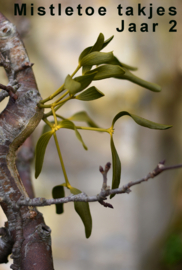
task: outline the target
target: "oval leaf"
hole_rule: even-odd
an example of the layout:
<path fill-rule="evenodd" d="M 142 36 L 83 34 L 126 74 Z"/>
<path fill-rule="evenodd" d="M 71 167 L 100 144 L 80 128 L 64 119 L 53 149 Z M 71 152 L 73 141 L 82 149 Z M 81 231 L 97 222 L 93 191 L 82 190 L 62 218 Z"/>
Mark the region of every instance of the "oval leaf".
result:
<path fill-rule="evenodd" d="M 80 64 L 82 66 L 94 65 L 98 65 L 107 63 L 113 59 L 113 52 L 103 53 L 105 52 L 92 52 L 90 53 L 81 59 Z"/>
<path fill-rule="evenodd" d="M 52 197 L 55 199 L 63 198 L 65 197 L 65 193 L 64 188 L 65 184 L 60 185 L 56 186 L 52 189 Z M 58 214 L 62 214 L 64 212 L 63 203 L 58 204 L 54 205 L 56 206 L 56 213 Z"/>
<path fill-rule="evenodd" d="M 81 60 L 84 57 L 88 54 L 94 51 L 99 51 L 104 48 L 110 41 L 105 41 L 107 42 L 109 42 L 107 43 L 104 47 L 105 42 L 104 43 L 104 35 L 101 33 L 100 33 L 97 39 L 97 40 L 93 46 L 88 47 L 82 51 L 82 52 L 79 57 L 79 64 Z"/>
<path fill-rule="evenodd" d="M 117 152 L 114 144 L 113 138 L 112 135 L 110 141 L 112 156 L 112 165 L 113 169 L 112 184 L 112 189 L 115 189 L 119 187 L 121 176 L 121 164 L 120 159 Z M 112 198 L 116 195 L 113 194 L 109 197 Z"/>
<path fill-rule="evenodd" d="M 126 111 L 122 111 L 118 113 L 114 118 L 112 123 L 112 127 L 113 127 L 116 121 L 121 117 L 127 115 L 131 117 L 136 123 L 140 125 L 148 128 L 153 129 L 163 130 L 168 129 L 172 127 L 171 125 L 165 125 L 156 123 L 138 116 L 130 113 Z"/>
<path fill-rule="evenodd" d="M 103 65 L 97 68 L 92 70 L 93 71 L 91 72 L 96 71 L 95 75 L 93 79 L 94 80 L 100 80 L 113 77 L 114 78 L 122 78 L 122 77 L 125 72 L 125 70 L 119 66 L 115 65 L 105 64 L 107 65 Z M 91 73 L 89 72 L 85 73 L 87 74 Z"/>
<path fill-rule="evenodd" d="M 63 128 L 71 129 L 75 131 L 76 136 L 78 139 L 82 144 L 85 150 L 88 150 L 87 146 L 85 145 L 82 138 L 75 125 L 72 121 L 68 120 L 62 120 L 64 121 L 59 121 L 58 124 L 58 129 Z"/>
<path fill-rule="evenodd" d="M 93 47 L 89 47 L 89 51 L 87 47 L 86 49 L 88 50 L 84 50 L 82 54 L 81 53 L 81 57 L 79 57 L 79 61 L 85 56 L 89 53 L 93 52 L 94 51 L 99 51 L 106 47 L 110 42 L 113 38 L 114 36 L 111 37 L 104 42 L 103 43 L 104 37 L 104 36 L 101 32 L 96 42 Z M 92 66 L 93 65 L 86 65 L 88 66 L 83 66 L 82 69 L 82 74 L 84 74 L 89 71 L 91 70 Z"/>
<path fill-rule="evenodd" d="M 83 75 L 87 72 L 91 70 L 92 66 L 93 65 L 89 65 L 87 66 L 83 66 L 82 69 L 82 73 Z"/>
<path fill-rule="evenodd" d="M 81 59 L 91 52 L 92 46 L 88 46 L 90 47 L 85 48 L 81 53 L 79 57 L 79 64 L 81 60 Z"/>
<path fill-rule="evenodd" d="M 91 234 L 92 230 L 92 219 L 88 202 L 74 202 L 74 206 L 75 210 L 80 217 L 85 227 L 85 232 L 86 238 L 89 238 Z M 81 191 L 75 188 L 71 187 L 70 190 L 73 195 L 78 195 L 76 194 L 83 193 Z"/>
<path fill-rule="evenodd" d="M 36 146 L 35 153 L 35 178 L 37 178 L 41 172 L 43 164 L 45 152 L 47 145 L 50 139 L 54 132 L 53 131 L 49 131 L 49 132 L 44 133 L 39 139 Z"/>
<path fill-rule="evenodd" d="M 98 71 L 92 71 L 88 74 L 87 74 L 80 76 L 74 78 L 75 81 L 80 83 L 80 87 L 77 92 L 77 93 L 81 91 L 87 87 L 92 81 L 97 72 Z"/>
<path fill-rule="evenodd" d="M 78 99 L 84 101 L 89 101 L 98 99 L 104 96 L 104 94 L 95 87 L 93 87 L 95 86 L 91 87 L 86 90 L 77 96 L 76 95 L 76 99 Z"/>
<path fill-rule="evenodd" d="M 99 128 L 99 126 L 88 116 L 87 112 L 83 111 L 82 111 L 80 112 L 79 112 L 70 117 L 69 120 L 75 121 L 86 122 L 90 127 L 94 127 Z"/>
<path fill-rule="evenodd" d="M 64 83 L 65 87 L 69 92 L 69 93 L 73 95 L 78 92 L 81 87 L 81 84 L 78 82 L 72 79 L 70 75 L 67 75 L 67 76 Z"/>
<path fill-rule="evenodd" d="M 100 33 L 95 44 L 92 46 L 91 52 L 98 51 L 99 51 L 103 48 L 104 40 L 104 35 L 101 33 Z"/>

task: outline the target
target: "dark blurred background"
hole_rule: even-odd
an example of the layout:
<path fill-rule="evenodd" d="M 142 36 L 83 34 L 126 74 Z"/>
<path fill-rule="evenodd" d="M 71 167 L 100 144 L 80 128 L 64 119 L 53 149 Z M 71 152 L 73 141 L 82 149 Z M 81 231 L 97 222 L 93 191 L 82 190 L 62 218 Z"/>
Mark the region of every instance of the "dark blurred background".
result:
<path fill-rule="evenodd" d="M 114 138 L 122 164 L 122 184 L 141 178 L 153 170 L 159 161 L 166 159 L 166 165 L 182 163 L 182 127 L 181 123 L 182 115 L 182 62 L 181 31 L 182 19 L 180 15 L 182 4 L 180 0 L 164 0 L 158 1 L 141 0 L 140 3 L 149 9 L 149 4 L 153 3 L 154 17 L 150 20 L 143 16 L 137 16 L 137 6 L 139 2 L 134 0 L 126 1 L 97 0 L 83 1 L 49 0 L 23 1 L 30 12 L 30 3 L 34 3 L 35 16 L 14 16 L 14 4 L 19 1 L 6 0 L 0 2 L 0 11 L 16 24 L 18 29 L 25 31 L 29 30 L 25 37 L 24 42 L 30 57 L 30 61 L 35 64 L 33 68 L 42 97 L 45 98 L 56 90 L 63 82 L 65 77 L 73 72 L 77 65 L 77 60 L 80 53 L 85 47 L 93 45 L 100 31 L 108 38 L 114 34 L 114 39 L 104 51 L 112 51 L 121 61 L 139 68 L 135 74 L 146 80 L 160 84 L 162 88 L 162 93 L 154 93 L 126 81 L 110 79 L 93 84 L 106 94 L 104 98 L 96 101 L 86 102 L 72 101 L 61 109 L 61 114 L 68 117 L 80 110 L 86 110 L 89 114 L 100 126 L 109 127 L 115 114 L 122 110 L 129 111 L 156 122 L 173 125 L 172 129 L 164 131 L 149 130 L 138 126 L 130 119 L 126 117 L 117 122 Z M 175 270 L 182 269 L 182 170 L 177 170 L 164 173 L 153 180 L 133 188 L 131 194 L 114 197 L 112 201 L 115 210 L 107 209 L 96 203 L 90 204 L 93 220 L 93 231 L 90 239 L 85 239 L 83 226 L 81 221 L 74 211 L 72 203 L 65 205 L 65 213 L 61 216 L 56 215 L 54 206 L 41 208 L 47 224 L 52 228 L 52 239 L 55 270 L 63 269 L 68 270 L 90 270 L 94 269 L 107 270 Z M 104 166 L 106 162 L 111 161 L 111 155 L 108 135 L 83 131 L 82 136 L 89 149 L 87 152 L 82 148 L 72 132 L 60 130 L 58 135 L 70 183 L 90 195 L 98 194 L 101 188 L 102 178 L 98 169 L 100 165 Z M 43 170 L 38 180 L 33 180 L 36 196 L 51 198 L 51 191 L 54 186 L 64 181 L 54 142 L 50 141 L 46 154 Z M 52 3 L 55 7 L 55 16 L 38 16 L 36 9 L 40 6 L 49 7 Z M 128 5 L 134 7 L 135 16 L 117 16 L 117 7 L 120 3 L 123 7 L 123 12 Z M 169 33 L 169 20 L 177 20 L 177 32 Z M 137 33 L 127 32 L 128 23 L 137 23 Z M 149 33 L 140 33 L 140 23 L 149 23 Z M 33 136 L 35 145 L 43 127 L 42 121 Z M 67 6 L 72 6 L 75 13 L 71 16 L 66 16 L 63 11 Z M 92 6 L 96 13 L 92 16 L 87 16 L 84 11 L 87 6 Z M 166 10 L 166 14 L 162 16 L 157 16 L 155 10 L 162 5 Z M 174 5 L 177 9 L 177 16 L 168 16 L 168 9 Z M 100 6 L 106 7 L 108 13 L 104 16 L 99 16 L 97 11 Z M 121 33 L 116 31 L 116 27 L 120 27 L 122 18 L 125 22 L 125 31 Z M 2 68 L 0 75 L 1 83 L 8 83 Z M 76 6 L 82 5 L 83 16 L 78 16 Z M 62 6 L 62 15 L 58 16 L 56 12 L 59 2 Z M 155 33 L 151 31 L 152 23 L 159 23 Z M 6 219 L 1 212 L 1 227 Z M 2 270 L 9 269 L 9 265 L 1 266 Z M 111 171 L 108 178 L 111 185 Z M 1 106 L 5 106 L 7 99 Z M 32 166 L 32 178 L 34 173 Z"/>

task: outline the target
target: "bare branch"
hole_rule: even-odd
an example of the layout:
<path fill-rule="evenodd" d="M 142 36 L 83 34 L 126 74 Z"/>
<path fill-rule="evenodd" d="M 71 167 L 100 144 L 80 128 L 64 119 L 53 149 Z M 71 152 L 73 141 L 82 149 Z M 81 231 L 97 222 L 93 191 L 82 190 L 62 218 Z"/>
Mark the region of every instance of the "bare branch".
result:
<path fill-rule="evenodd" d="M 129 183 L 120 188 L 114 189 L 104 189 L 102 188 L 100 193 L 98 195 L 92 196 L 88 196 L 84 193 L 82 193 L 75 195 L 71 195 L 67 197 L 56 199 L 35 198 L 34 199 L 26 198 L 28 199 L 20 198 L 20 200 L 16 203 L 20 206 L 48 206 L 54 204 L 66 203 L 75 201 L 84 202 L 95 202 L 97 201 L 103 205 L 103 206 L 112 208 L 112 205 L 105 203 L 104 200 L 106 200 L 108 196 L 113 195 L 125 193 L 129 194 L 131 191 L 131 187 L 142 183 L 148 181 L 148 180 L 153 178 L 160 174 L 164 171 L 169 170 L 180 168 L 182 168 L 182 164 L 171 166 L 168 167 L 164 166 L 164 161 L 159 163 L 152 173 L 147 173 L 149 174 L 145 177 L 139 180 L 133 182 L 129 182 Z M 104 170 L 100 166 L 100 170 L 103 175 Z"/>
<path fill-rule="evenodd" d="M 26 270 L 31 269 L 40 269 L 46 269 L 53 270 L 53 265 L 50 235 L 50 230 L 46 226 L 42 215 L 35 209 L 28 207 L 20 207 L 17 214 L 15 210 L 17 206 L 17 202 L 21 196 L 28 197 L 27 193 L 18 173 L 15 162 L 16 158 L 16 151 L 30 135 L 38 125 L 43 116 L 43 110 L 37 106 L 41 99 L 36 83 L 29 59 L 24 46 L 16 30 L 16 27 L 10 22 L 0 13 L 0 66 L 4 66 L 9 82 L 8 86 L 1 85 L 2 91 L 0 94 L 0 101 L 8 94 L 10 96 L 9 101 L 5 109 L 0 113 L 0 128 L 1 132 L 0 149 L 0 204 L 7 218 L 7 229 L 14 244 L 13 250 L 14 262 L 12 266 L 13 269 L 22 269 Z M 0 254 L 0 258 L 5 261 L 8 253 L 6 252 L 5 256 Z M 40 228 L 37 233 L 32 234 L 32 232 L 36 232 L 36 228 Z M 16 80 L 19 87 L 16 90 Z M 22 232 L 24 237 L 24 241 L 22 241 Z M 0 245 L 4 243 L 0 240 Z M 30 241 L 30 234 L 32 238 Z"/>

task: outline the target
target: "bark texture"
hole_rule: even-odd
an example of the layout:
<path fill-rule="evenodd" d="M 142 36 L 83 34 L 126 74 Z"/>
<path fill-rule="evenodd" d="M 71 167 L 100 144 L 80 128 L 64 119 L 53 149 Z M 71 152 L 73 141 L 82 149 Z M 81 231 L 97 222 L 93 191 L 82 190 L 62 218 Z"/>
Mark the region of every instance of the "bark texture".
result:
<path fill-rule="evenodd" d="M 53 269 L 50 234 L 51 232 L 50 228 L 45 225 L 42 215 L 35 208 L 24 206 L 20 208 L 16 207 L 16 202 L 21 198 L 27 198 L 28 196 L 17 170 L 15 161 L 17 150 L 34 130 L 42 118 L 43 114 L 43 110 L 38 108 L 37 104 L 41 99 L 35 80 L 29 59 L 23 44 L 16 30 L 16 27 L 11 23 L 0 13 L 0 63 L 5 69 L 11 86 L 15 85 L 19 86 L 16 94 L 10 93 L 10 98 L 7 106 L 0 116 L 0 188 L 1 206 L 7 218 L 6 228 L 2 228 L 0 243 L 0 263 L 7 263 L 7 256 L 12 252 L 12 257 L 14 261 L 12 269 L 26 270 L 30 269 L 49 270 Z M 0 94 L 4 95 L 3 90 Z"/>

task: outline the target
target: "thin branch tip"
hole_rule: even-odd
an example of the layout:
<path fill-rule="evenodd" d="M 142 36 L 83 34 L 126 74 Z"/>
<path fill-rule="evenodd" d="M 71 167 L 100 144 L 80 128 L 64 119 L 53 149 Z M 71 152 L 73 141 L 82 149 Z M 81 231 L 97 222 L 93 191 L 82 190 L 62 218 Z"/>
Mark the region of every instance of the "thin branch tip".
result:
<path fill-rule="evenodd" d="M 73 194 L 67 197 L 55 199 L 36 198 L 30 199 L 24 199 L 23 197 L 16 203 L 20 206 L 48 206 L 54 204 L 67 203 L 72 201 L 89 202 L 98 202 L 105 207 L 112 208 L 114 207 L 110 204 L 105 202 L 108 196 L 113 195 L 120 194 L 124 194 L 122 193 L 128 194 L 132 192 L 131 187 L 140 184 L 149 180 L 150 179 L 152 179 L 161 173 L 166 170 L 181 168 L 182 168 L 182 164 L 166 167 L 159 162 L 157 166 L 153 171 L 152 173 L 148 173 L 147 176 L 139 180 L 130 182 L 123 186 L 119 188 L 113 189 L 109 189 L 111 188 L 107 186 L 107 168 L 105 171 L 100 165 L 99 169 L 101 172 L 103 176 L 103 184 L 100 193 L 94 196 L 88 196 L 84 193 L 81 193 L 77 195 L 73 195 Z"/>

